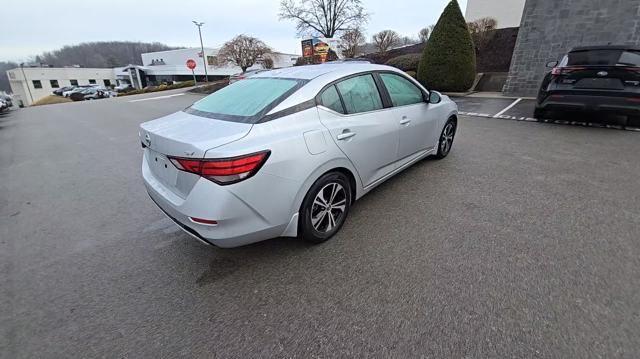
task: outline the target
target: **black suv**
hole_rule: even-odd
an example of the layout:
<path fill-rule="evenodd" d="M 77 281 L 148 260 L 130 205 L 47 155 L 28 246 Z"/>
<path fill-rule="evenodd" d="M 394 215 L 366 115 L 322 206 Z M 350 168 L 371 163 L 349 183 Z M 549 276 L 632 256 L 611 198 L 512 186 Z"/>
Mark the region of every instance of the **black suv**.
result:
<path fill-rule="evenodd" d="M 555 119 L 561 113 L 580 113 L 609 114 L 627 116 L 627 125 L 640 126 L 640 48 L 627 46 L 595 46 L 574 48 L 559 62 L 553 61 L 546 65 L 553 68 L 544 78 L 537 100 L 534 117 L 539 120 L 546 118 Z"/>

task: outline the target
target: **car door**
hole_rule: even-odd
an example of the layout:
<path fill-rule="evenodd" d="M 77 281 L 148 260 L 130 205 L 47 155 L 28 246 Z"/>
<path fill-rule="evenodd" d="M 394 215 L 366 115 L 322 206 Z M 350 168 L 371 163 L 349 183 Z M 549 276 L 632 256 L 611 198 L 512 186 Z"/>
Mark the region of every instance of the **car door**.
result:
<path fill-rule="evenodd" d="M 320 120 L 324 126 L 328 128 L 334 141 L 354 165 L 365 187 L 371 185 L 394 170 L 397 159 L 398 135 L 398 124 L 390 118 L 388 113 L 389 109 L 385 109 L 381 96 L 373 76 L 369 73 L 348 78 L 340 81 L 324 89 L 318 99 L 320 104 L 318 108 Z"/>
<path fill-rule="evenodd" d="M 410 80 L 399 74 L 388 72 L 381 72 L 379 75 L 393 105 L 393 109 L 390 113 L 394 121 L 398 124 L 399 130 L 399 144 L 398 151 L 399 165 L 406 163 L 423 154 L 427 150 L 433 148 L 439 135 L 438 130 L 438 122 L 437 111 L 431 111 L 432 106 L 425 101 L 425 96 L 422 90 Z"/>

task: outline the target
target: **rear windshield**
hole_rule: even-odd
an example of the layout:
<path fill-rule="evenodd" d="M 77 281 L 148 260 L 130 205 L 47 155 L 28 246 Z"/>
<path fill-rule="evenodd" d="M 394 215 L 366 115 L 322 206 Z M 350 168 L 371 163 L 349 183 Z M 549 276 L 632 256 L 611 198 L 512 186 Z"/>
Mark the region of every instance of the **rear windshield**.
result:
<path fill-rule="evenodd" d="M 195 103 L 185 111 L 192 114 L 223 120 L 248 123 L 254 123 L 261 117 L 305 83 L 305 81 L 296 79 L 268 78 L 251 78 L 236 82 L 219 90 Z"/>
<path fill-rule="evenodd" d="M 624 50 L 587 50 L 583 51 L 577 51 L 569 53 L 568 58 L 568 66 L 640 66 L 640 51 Z"/>

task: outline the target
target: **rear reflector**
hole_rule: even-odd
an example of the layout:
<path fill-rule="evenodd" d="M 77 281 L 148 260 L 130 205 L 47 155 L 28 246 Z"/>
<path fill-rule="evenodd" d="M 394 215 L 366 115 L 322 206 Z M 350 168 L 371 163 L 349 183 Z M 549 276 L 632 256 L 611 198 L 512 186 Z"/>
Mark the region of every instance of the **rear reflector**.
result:
<path fill-rule="evenodd" d="M 180 170 L 196 174 L 222 185 L 226 185 L 239 182 L 253 176 L 265 162 L 270 155 L 270 151 L 263 151 L 256 153 L 231 158 L 213 159 L 204 159 L 200 160 L 188 158 L 169 157 L 170 161 Z"/>
<path fill-rule="evenodd" d="M 193 217 L 189 217 L 190 220 L 195 223 L 198 224 L 206 225 L 211 226 L 215 226 L 217 225 L 217 221 L 204 219 Z"/>

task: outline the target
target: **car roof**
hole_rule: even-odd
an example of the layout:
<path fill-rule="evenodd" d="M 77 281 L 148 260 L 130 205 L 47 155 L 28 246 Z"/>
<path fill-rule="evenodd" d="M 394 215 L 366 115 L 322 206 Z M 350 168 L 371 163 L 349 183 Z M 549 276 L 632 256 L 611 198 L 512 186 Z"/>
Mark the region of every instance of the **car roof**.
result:
<path fill-rule="evenodd" d="M 603 45 L 599 46 L 588 46 L 576 47 L 571 49 L 570 52 L 584 51 L 595 50 L 625 50 L 640 51 L 640 47 L 636 46 L 626 45 Z"/>
<path fill-rule="evenodd" d="M 371 64 L 367 62 L 350 61 L 348 62 L 333 62 L 315 65 L 309 65 L 289 67 L 262 72 L 253 76 L 253 78 L 268 77 L 287 78 L 307 80 L 311 80 L 326 74 L 333 73 L 344 75 L 346 73 L 352 72 L 353 73 L 378 70 L 388 70 L 389 66 Z"/>

